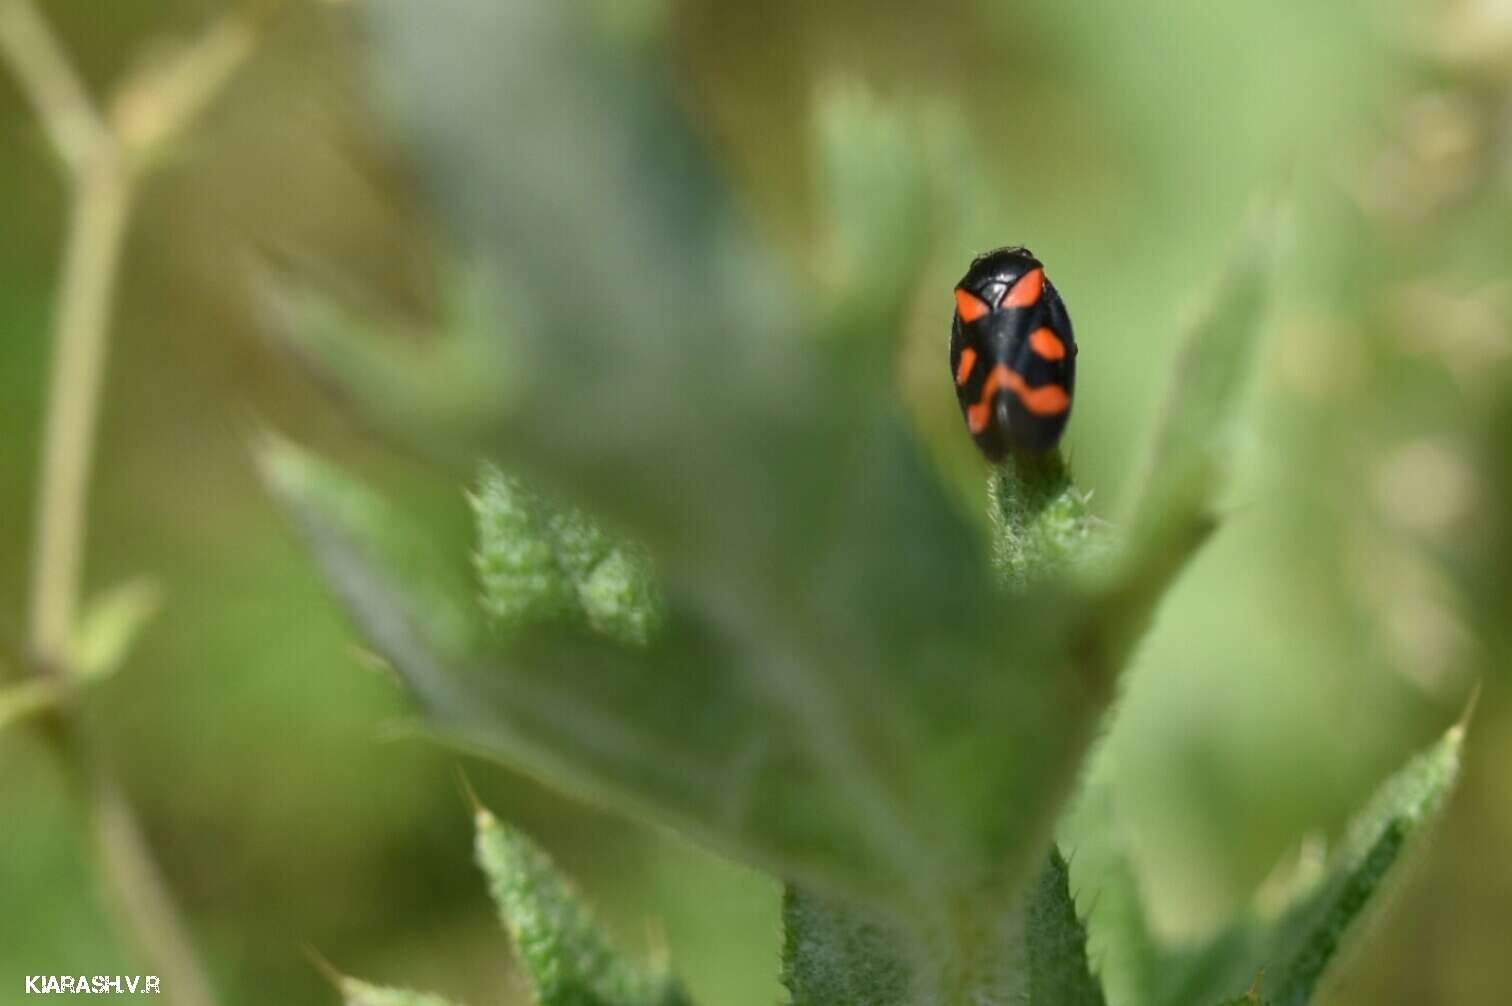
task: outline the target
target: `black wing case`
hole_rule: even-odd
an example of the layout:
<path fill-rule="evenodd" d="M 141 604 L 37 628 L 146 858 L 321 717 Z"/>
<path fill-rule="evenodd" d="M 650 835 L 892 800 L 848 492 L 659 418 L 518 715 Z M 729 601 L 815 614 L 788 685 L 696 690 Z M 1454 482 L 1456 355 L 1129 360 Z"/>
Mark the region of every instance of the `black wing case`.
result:
<path fill-rule="evenodd" d="M 1059 294 L 1044 276 L 1039 262 L 1020 249 L 1010 249 L 979 258 L 957 289 L 957 307 L 952 326 L 950 362 L 960 407 L 974 441 L 990 460 L 1000 460 L 1012 450 L 1039 454 L 1055 447 L 1068 421 L 1073 393 L 1076 347 L 1070 317 Z"/>

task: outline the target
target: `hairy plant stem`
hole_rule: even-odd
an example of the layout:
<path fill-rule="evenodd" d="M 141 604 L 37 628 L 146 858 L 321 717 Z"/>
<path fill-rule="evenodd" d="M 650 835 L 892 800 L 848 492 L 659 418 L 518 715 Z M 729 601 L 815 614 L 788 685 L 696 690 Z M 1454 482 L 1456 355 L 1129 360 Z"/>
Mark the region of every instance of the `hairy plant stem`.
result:
<path fill-rule="evenodd" d="M 101 114 L 53 32 L 29 0 L 0 0 L 0 55 L 10 64 L 71 182 L 71 207 L 52 330 L 53 350 L 36 506 L 27 647 L 32 667 L 41 677 L 69 689 L 83 676 L 72 660 L 87 534 L 88 501 L 112 307 L 137 179 L 149 169 L 156 155 L 210 103 L 252 51 L 257 22 L 249 15 L 230 12 L 175 58 L 122 87 L 109 117 Z M 86 792 L 104 875 L 122 922 L 162 980 L 165 999 L 177 1006 L 214 1006 L 216 999 L 129 800 L 72 701 L 65 695 L 57 706 L 54 736 Z"/>

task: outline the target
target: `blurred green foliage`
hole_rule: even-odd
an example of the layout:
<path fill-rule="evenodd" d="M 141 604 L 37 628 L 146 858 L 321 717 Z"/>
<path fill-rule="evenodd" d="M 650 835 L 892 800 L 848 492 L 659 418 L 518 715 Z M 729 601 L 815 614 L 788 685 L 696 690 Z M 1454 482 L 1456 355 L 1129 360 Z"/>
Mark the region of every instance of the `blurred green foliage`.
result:
<path fill-rule="evenodd" d="M 477 811 L 476 859 L 488 878 L 492 895 L 530 980 L 534 1000 L 542 1006 L 622 1006 L 685 1006 L 689 998 L 678 982 L 665 973 L 648 971 L 625 962 L 608 944 L 574 890 L 537 846 L 517 830 L 500 824 L 489 811 Z"/>
<path fill-rule="evenodd" d="M 983 514 L 980 468 L 958 427 L 941 360 L 949 287 L 973 252 L 1011 240 L 1033 246 L 1068 299 L 1084 349 L 1070 444 L 1080 484 L 1120 527 L 1159 389 L 1169 384 L 1181 300 L 1206 287 L 1255 187 L 1281 182 L 1292 219 L 1249 441 L 1233 448 L 1227 525 L 1179 584 L 1142 651 L 1098 760 L 1140 889 L 1164 938 L 1197 942 L 1253 895 L 1285 889 L 1378 781 L 1457 714 L 1468 678 L 1485 671 L 1487 688 L 1469 737 L 1463 789 L 1398 910 L 1330 993 L 1329 1003 L 1501 1003 L 1510 977 L 1501 949 L 1512 899 L 1506 766 L 1512 763 L 1512 712 L 1506 693 L 1512 562 L 1508 264 L 1507 39 L 1489 4 L 1272 4 L 1252 9 L 1169 0 L 1116 7 L 951 3 L 923 14 L 831 3 L 641 5 L 614 23 L 634 45 L 669 30 L 668 75 L 734 178 L 742 211 L 797 264 L 843 291 L 868 274 L 895 299 L 830 305 L 855 325 L 834 344 L 857 381 L 883 380 L 901 358 L 904 395 L 939 467 L 959 482 L 965 525 Z M 255 483 L 245 445 L 248 409 L 361 469 L 379 469 L 362 421 L 331 405 L 259 335 L 237 247 L 292 246 L 345 267 L 417 316 L 440 314 L 425 265 L 439 242 L 366 95 L 369 79 L 345 12 L 298 9 L 271 38 L 250 75 L 146 197 L 131 246 L 113 352 L 88 578 L 99 589 L 148 573 L 163 586 L 163 610 L 90 705 L 229 1002 L 329 1002 L 329 991 L 296 951 L 306 941 L 350 971 L 483 1003 L 506 987 L 486 906 L 466 863 L 466 824 L 445 757 L 388 729 L 408 705 L 363 659 Z M 501 774 L 479 780 L 489 802 L 542 837 L 634 946 L 646 914 L 662 918 L 680 970 L 705 1002 L 769 1003 L 775 996 L 777 893 L 765 880 Z M 17 671 L 48 308 L 63 202 L 35 128 L 9 85 L 0 85 L 0 328 L 0 638 L 7 668 Z M 31 733 L 0 734 L 0 905 L 0 974 L 131 970 L 103 913 L 70 790 Z M 900 227 L 828 239 L 830 195 L 809 155 L 814 93 L 859 79 L 907 122 L 866 142 L 899 172 L 865 184 L 896 195 L 926 184 L 933 210 L 909 215 L 902 195 L 881 204 Z M 48 9 L 95 82 L 163 32 L 197 24 L 203 4 L 66 3 Z M 397 491 L 436 527 L 465 525 L 464 501 L 408 468 Z M 544 398 L 577 374 L 569 333 L 556 360 L 518 359 Z M 666 195 L 650 183 L 598 205 L 606 224 L 633 210 L 658 218 Z M 806 305 L 763 302 L 758 278 L 749 311 L 774 331 Z M 498 297 L 529 320 L 525 297 L 560 293 L 525 275 Z M 658 319 L 652 292 L 597 292 L 641 318 Z M 725 318 L 677 318 L 693 338 L 725 331 Z M 1086 910 L 1097 901 L 1074 854 L 1070 884 Z M 887 317 L 901 317 L 904 346 L 876 340 Z M 430 345 L 420 327 L 394 333 L 407 350 Z M 761 563 L 759 534 L 741 552 Z"/>
<path fill-rule="evenodd" d="M 504 928 L 508 931 L 529 984 L 533 1002 L 543 1006 L 687 1006 L 688 994 L 661 964 L 649 968 L 630 963 L 614 950 L 570 881 L 562 875 L 546 853 L 519 830 L 498 821 L 489 810 L 475 806 L 475 859 L 483 872 Z M 336 972 L 323 962 L 347 1006 L 448 1006 L 449 1001 L 427 993 L 377 986 Z"/>

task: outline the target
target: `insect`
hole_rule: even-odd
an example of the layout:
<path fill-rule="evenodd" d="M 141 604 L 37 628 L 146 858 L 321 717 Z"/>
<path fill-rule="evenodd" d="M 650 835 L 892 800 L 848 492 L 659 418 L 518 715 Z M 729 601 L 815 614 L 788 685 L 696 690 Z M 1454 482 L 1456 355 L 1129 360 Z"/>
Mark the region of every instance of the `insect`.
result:
<path fill-rule="evenodd" d="M 1073 392 L 1076 348 L 1069 316 L 1059 294 L 1045 276 L 1042 264 L 1024 247 L 1008 247 L 978 255 L 955 289 L 955 306 L 950 345 L 950 365 L 957 395 L 969 432 L 988 460 L 999 461 L 1013 451 L 1037 454 L 1053 449 L 1068 421 Z"/>

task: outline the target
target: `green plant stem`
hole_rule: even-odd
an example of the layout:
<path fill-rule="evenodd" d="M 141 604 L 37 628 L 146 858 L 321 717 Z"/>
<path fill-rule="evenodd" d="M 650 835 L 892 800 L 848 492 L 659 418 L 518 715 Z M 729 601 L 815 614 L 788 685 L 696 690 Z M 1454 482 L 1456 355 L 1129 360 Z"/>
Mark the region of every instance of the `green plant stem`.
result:
<path fill-rule="evenodd" d="M 32 659 L 46 673 L 68 675 L 68 649 L 76 618 L 99 399 L 107 352 L 108 321 L 131 204 L 131 185 L 112 143 L 101 141 L 77 181 L 58 298 L 52 367 L 35 523 L 29 641 Z"/>
<path fill-rule="evenodd" d="M 1040 455 L 1011 454 L 994 468 L 989 479 L 990 512 L 995 525 L 994 563 L 1012 588 L 1022 590 L 1039 578 L 1068 573 L 1101 557 L 1107 545 L 1105 527 L 1089 512 L 1088 497 L 1076 488 L 1059 450 Z"/>
<path fill-rule="evenodd" d="M 0 55 L 7 60 L 69 175 L 72 198 L 52 336 L 54 350 L 45 418 L 36 514 L 27 645 L 34 670 L 48 680 L 74 686 L 81 674 L 71 661 L 87 535 L 88 501 L 112 305 L 138 177 L 151 167 L 154 155 L 177 136 L 210 103 L 254 49 L 256 19 L 236 11 L 225 16 L 184 52 L 122 86 L 109 119 L 101 115 L 55 35 L 29 0 L 0 0 Z M 177 1006 L 214 1006 L 216 999 L 126 794 L 65 695 L 59 711 L 62 729 L 54 732 L 85 785 L 104 874 L 123 922 L 163 980 L 165 997 Z"/>
<path fill-rule="evenodd" d="M 192 942 L 128 798 L 98 753 L 89 755 L 92 817 L 96 843 L 101 853 L 114 904 L 145 957 L 159 969 L 166 1000 L 178 1006 L 215 1006 L 217 1000 L 208 978 L 192 948 Z"/>
<path fill-rule="evenodd" d="M 18 83 L 30 101 L 57 154 L 74 175 L 80 174 L 93 146 L 107 131 L 80 79 L 46 23 L 29 0 L 0 0 L 0 52 L 13 69 Z"/>

